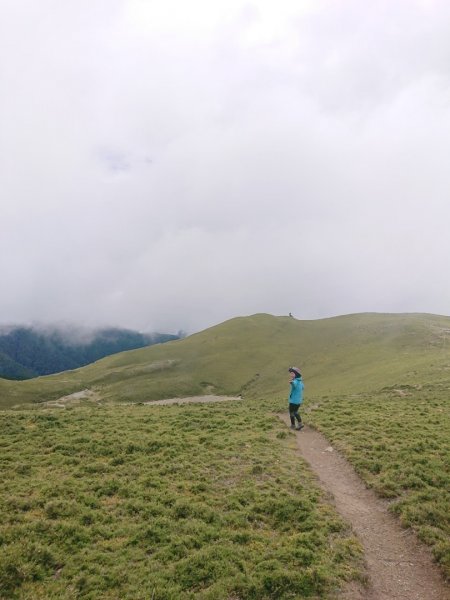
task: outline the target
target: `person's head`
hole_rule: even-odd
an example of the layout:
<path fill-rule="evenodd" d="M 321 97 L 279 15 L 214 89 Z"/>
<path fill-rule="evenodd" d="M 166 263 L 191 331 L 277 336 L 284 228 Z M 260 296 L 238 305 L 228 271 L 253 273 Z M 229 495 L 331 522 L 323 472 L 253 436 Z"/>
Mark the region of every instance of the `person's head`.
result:
<path fill-rule="evenodd" d="M 295 367 L 291 367 L 288 369 L 291 374 L 293 378 L 301 378 L 301 374 L 298 368 Z"/>

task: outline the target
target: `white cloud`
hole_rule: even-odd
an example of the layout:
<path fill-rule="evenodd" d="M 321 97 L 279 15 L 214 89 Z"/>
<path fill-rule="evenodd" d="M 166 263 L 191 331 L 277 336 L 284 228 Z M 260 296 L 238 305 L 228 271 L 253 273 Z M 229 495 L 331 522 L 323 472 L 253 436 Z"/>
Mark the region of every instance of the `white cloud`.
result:
<path fill-rule="evenodd" d="M 112 324 L 159 330 L 198 329 L 235 315 L 264 311 L 310 318 L 366 310 L 449 312 L 450 285 L 446 279 L 450 242 L 447 234 L 450 126 L 448 59 L 450 52 L 450 9 L 446 2 L 380 2 L 369 5 L 352 0 L 232 2 L 124 0 L 14 2 L 6 0 L 0 10 L 0 171 L 2 179 L 0 234 L 0 322 L 65 320 L 85 324 Z"/>

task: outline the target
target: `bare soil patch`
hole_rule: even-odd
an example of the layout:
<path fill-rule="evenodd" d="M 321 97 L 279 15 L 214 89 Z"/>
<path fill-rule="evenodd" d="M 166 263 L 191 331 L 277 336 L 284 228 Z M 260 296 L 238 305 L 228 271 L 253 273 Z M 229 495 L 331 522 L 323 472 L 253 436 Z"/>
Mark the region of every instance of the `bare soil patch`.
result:
<path fill-rule="evenodd" d="M 344 591 L 341 597 L 347 600 L 450 600 L 450 591 L 438 568 L 433 562 L 429 551 L 417 538 L 411 530 L 403 529 L 397 520 L 388 511 L 388 503 L 377 497 L 373 491 L 367 488 L 350 465 L 330 444 L 324 436 L 306 425 L 303 430 L 295 435 L 300 454 L 309 464 L 317 476 L 323 488 L 333 497 L 336 508 L 343 518 L 351 524 L 364 549 L 367 569 L 368 583 L 367 587 L 353 584 Z M 289 417 L 283 414 L 282 420 L 289 426 Z"/>
<path fill-rule="evenodd" d="M 242 400 L 242 397 L 223 396 L 207 395 L 199 396 L 183 398 L 176 398 L 159 400 L 143 402 L 145 403 L 143 404 L 156 405 L 187 404 L 188 403 L 213 403 L 231 401 Z"/>
<path fill-rule="evenodd" d="M 99 394 L 89 389 L 86 389 L 61 397 L 58 399 L 53 401 L 49 401 L 42 403 L 44 406 L 56 408 L 64 408 L 70 405 L 78 404 L 83 401 L 87 401 L 98 402 L 101 400 Z"/>
<path fill-rule="evenodd" d="M 174 398 L 159 400 L 147 401 L 142 404 L 148 405 L 169 405 L 176 404 L 199 403 L 213 403 L 240 400 L 243 398 L 239 397 L 208 395 L 201 396 L 180 398 Z M 42 403 L 43 405 L 54 408 L 64 408 L 69 405 L 78 404 L 82 401 L 87 401 L 98 402 L 102 400 L 98 393 L 88 389 L 85 389 L 60 398 L 54 401 L 49 401 Z"/>

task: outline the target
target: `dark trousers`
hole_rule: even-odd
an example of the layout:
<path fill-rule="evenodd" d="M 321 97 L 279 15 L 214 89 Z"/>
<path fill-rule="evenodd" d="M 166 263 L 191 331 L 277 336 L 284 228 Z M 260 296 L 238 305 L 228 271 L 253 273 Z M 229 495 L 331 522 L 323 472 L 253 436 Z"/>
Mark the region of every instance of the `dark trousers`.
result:
<path fill-rule="evenodd" d="M 301 417 L 298 411 L 299 411 L 300 406 L 299 404 L 295 404 L 289 403 L 289 413 L 290 417 L 291 425 L 295 426 L 295 422 L 296 418 L 299 424 L 303 421 L 302 420 Z"/>

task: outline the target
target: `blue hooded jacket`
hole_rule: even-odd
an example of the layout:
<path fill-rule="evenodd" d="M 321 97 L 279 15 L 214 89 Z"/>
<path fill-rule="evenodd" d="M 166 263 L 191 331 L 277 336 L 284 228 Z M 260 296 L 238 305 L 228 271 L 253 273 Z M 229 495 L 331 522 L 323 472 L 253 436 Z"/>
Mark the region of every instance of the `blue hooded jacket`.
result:
<path fill-rule="evenodd" d="M 304 384 L 301 378 L 297 377 L 290 382 L 291 388 L 289 399 L 289 403 L 294 404 L 298 404 L 298 405 L 302 404 L 303 400 L 303 396 Z"/>

